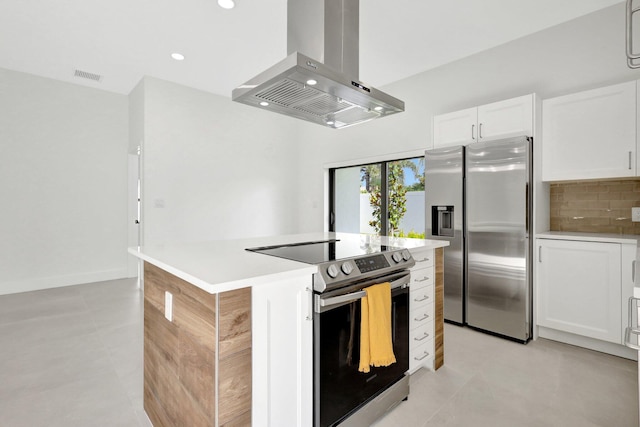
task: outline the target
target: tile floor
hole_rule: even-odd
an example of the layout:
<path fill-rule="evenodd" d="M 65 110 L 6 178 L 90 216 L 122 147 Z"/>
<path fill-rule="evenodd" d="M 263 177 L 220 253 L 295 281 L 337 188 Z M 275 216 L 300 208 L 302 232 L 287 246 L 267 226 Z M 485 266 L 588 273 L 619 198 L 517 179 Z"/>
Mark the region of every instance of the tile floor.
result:
<path fill-rule="evenodd" d="M 5 427 L 150 427 L 142 408 L 142 299 L 134 278 L 4 296 L 0 296 L 0 426 Z M 410 398 L 377 423 L 375 427 L 471 426 L 476 427 L 491 426 L 638 427 L 637 366 L 635 362 L 542 339 L 525 346 L 479 333 L 469 329 L 445 325 L 445 366 L 435 373 L 420 371 L 412 376 Z"/>

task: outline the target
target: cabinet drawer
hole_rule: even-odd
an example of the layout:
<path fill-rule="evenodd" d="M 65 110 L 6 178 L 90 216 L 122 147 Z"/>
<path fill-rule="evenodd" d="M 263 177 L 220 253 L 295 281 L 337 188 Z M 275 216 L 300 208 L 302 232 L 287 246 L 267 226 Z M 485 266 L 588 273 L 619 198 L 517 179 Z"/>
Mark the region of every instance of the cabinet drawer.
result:
<path fill-rule="evenodd" d="M 433 266 L 428 268 L 412 269 L 411 272 L 411 289 L 417 289 L 428 285 L 432 285 L 434 281 L 434 270 Z"/>
<path fill-rule="evenodd" d="M 434 333 L 433 320 L 425 323 L 416 325 L 418 326 L 411 330 L 409 335 L 410 343 L 411 348 L 418 346 L 431 339 L 433 339 Z"/>
<path fill-rule="evenodd" d="M 410 310 L 415 310 L 433 302 L 434 296 L 434 289 L 433 285 L 417 288 L 411 287 L 410 294 Z"/>
<path fill-rule="evenodd" d="M 428 367 L 428 363 L 434 358 L 435 353 L 434 348 L 434 344 L 433 339 L 429 339 L 424 343 L 411 349 L 410 352 L 409 367 L 410 371 L 414 371 L 420 367 L 420 366 L 424 366 Z"/>
<path fill-rule="evenodd" d="M 418 269 L 426 267 L 432 267 L 434 264 L 434 253 L 433 249 L 425 251 L 413 252 L 412 251 L 412 255 L 415 261 L 415 265 L 412 270 L 414 269 Z"/>
<path fill-rule="evenodd" d="M 426 304 L 427 305 L 410 310 L 410 330 L 414 329 L 422 325 L 433 321 L 433 303 Z"/>

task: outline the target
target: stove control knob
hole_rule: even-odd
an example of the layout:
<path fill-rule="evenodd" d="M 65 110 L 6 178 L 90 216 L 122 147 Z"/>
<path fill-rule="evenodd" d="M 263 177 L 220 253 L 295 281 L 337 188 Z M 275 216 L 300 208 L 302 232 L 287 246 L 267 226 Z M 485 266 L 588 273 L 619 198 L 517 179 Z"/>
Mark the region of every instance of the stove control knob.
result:
<path fill-rule="evenodd" d="M 392 259 L 397 263 L 401 262 L 403 258 L 403 257 L 400 252 L 394 252 L 392 255 Z"/>
<path fill-rule="evenodd" d="M 347 275 L 351 274 L 352 270 L 353 272 L 353 267 L 351 263 L 347 262 L 346 262 L 342 264 L 341 269 L 344 274 Z"/>
<path fill-rule="evenodd" d="M 339 272 L 338 268 L 333 264 L 331 264 L 327 269 L 327 273 L 331 278 L 335 278 L 338 276 Z"/>
<path fill-rule="evenodd" d="M 403 251 L 403 258 L 405 261 L 409 261 L 411 259 L 411 255 L 409 251 L 408 250 L 404 250 L 406 251 Z"/>

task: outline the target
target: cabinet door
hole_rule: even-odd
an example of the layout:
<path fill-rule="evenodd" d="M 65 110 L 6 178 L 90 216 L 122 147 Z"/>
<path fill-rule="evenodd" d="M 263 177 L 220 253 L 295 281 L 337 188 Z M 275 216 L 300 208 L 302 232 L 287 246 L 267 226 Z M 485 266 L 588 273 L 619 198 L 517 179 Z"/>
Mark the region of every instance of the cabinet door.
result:
<path fill-rule="evenodd" d="M 636 176 L 636 81 L 620 84 L 550 99 L 543 101 L 542 176 L 545 181 L 604 178 Z"/>
<path fill-rule="evenodd" d="M 475 140 L 477 133 L 477 107 L 472 108 L 445 114 L 434 116 L 432 125 L 433 133 L 433 148 L 438 148 L 448 146 L 465 145 Z"/>
<path fill-rule="evenodd" d="M 252 373 L 253 377 L 252 392 L 252 413 L 253 425 L 290 426 L 311 426 L 313 421 L 313 366 L 312 339 L 313 335 L 312 320 L 312 284 L 310 276 L 283 280 L 270 284 L 263 284 L 252 288 Z"/>
<path fill-rule="evenodd" d="M 561 240 L 552 240 L 538 239 L 537 287 L 538 291 L 538 325 L 597 339 L 621 344 L 621 251 L 620 244 Z"/>
<path fill-rule="evenodd" d="M 520 135 L 533 136 L 533 95 L 529 94 L 524 96 L 485 105 L 478 107 L 478 140 L 494 139 Z"/>

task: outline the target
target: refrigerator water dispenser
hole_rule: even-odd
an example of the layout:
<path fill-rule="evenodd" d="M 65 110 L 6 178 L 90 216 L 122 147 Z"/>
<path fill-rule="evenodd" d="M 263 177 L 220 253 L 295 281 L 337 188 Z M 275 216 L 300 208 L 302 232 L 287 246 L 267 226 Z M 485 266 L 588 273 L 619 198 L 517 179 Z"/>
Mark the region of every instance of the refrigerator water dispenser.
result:
<path fill-rule="evenodd" d="M 432 222 L 433 220 L 432 229 L 434 235 L 448 237 L 454 237 L 454 206 L 432 206 Z"/>

